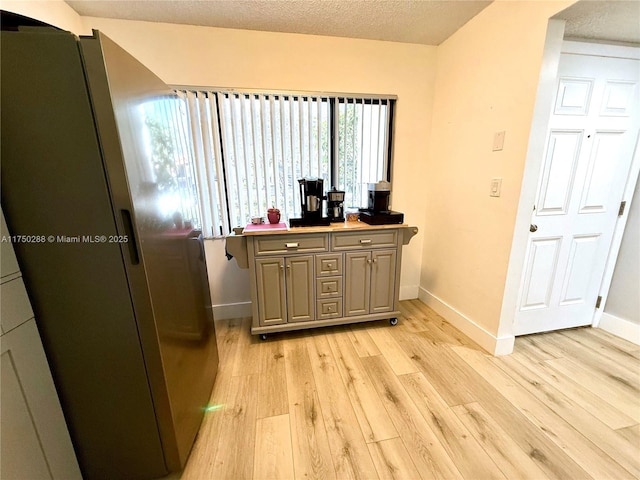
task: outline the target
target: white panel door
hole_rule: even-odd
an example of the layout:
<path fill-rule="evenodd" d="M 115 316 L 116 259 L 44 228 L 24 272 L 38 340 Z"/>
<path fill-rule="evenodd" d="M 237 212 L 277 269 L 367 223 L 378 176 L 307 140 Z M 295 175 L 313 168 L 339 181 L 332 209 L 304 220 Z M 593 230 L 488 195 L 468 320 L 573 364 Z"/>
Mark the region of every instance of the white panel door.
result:
<path fill-rule="evenodd" d="M 513 334 L 519 335 L 591 324 L 622 199 L 638 137 L 639 123 L 639 83 L 640 61 L 572 54 L 561 54 L 556 97 L 550 121 L 541 178 L 531 220 L 531 230 Z"/>

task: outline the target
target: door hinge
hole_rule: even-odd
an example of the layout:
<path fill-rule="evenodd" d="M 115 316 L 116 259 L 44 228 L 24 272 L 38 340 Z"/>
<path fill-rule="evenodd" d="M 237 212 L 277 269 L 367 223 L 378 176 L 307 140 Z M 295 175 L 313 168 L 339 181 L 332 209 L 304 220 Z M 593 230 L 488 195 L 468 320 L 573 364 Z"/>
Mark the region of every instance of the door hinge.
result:
<path fill-rule="evenodd" d="M 595 307 L 597 309 L 599 309 L 601 304 L 602 298 L 602 296 L 598 296 L 597 299 Z"/>
<path fill-rule="evenodd" d="M 626 205 L 626 201 L 622 201 L 619 208 L 618 216 L 622 216 L 624 213 Z"/>

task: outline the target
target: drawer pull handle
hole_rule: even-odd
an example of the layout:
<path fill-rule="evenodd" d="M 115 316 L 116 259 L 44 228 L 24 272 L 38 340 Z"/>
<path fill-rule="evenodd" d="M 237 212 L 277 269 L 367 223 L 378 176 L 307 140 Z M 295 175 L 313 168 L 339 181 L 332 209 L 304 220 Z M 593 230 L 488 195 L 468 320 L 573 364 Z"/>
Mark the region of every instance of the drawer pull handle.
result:
<path fill-rule="evenodd" d="M 371 243 L 371 239 L 360 239 L 360 244 L 369 244 Z"/>
<path fill-rule="evenodd" d="M 286 248 L 298 248 L 299 244 L 300 243 L 297 242 L 293 243 L 285 243 Z"/>

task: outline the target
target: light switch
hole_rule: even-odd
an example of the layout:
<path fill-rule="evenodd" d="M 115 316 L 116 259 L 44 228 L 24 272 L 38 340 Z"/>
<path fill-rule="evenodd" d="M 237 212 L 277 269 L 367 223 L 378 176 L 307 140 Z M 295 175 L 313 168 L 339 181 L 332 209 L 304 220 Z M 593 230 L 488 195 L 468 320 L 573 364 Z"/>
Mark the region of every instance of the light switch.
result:
<path fill-rule="evenodd" d="M 504 143 L 505 137 L 505 131 L 499 131 L 494 134 L 493 147 L 492 151 L 499 151 L 503 150 Z"/>
<path fill-rule="evenodd" d="M 493 197 L 500 197 L 501 191 L 501 186 L 502 178 L 495 178 L 491 180 L 490 191 L 490 196 Z"/>

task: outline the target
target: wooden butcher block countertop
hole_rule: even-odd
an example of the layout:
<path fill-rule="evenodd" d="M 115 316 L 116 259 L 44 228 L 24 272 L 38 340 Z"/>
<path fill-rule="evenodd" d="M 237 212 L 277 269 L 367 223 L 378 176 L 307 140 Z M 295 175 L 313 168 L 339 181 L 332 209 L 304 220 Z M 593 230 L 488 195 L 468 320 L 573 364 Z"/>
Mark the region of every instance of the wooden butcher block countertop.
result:
<path fill-rule="evenodd" d="M 248 225 L 242 233 L 242 235 L 260 235 L 289 234 L 324 233 L 373 230 L 407 228 L 409 224 L 397 224 L 375 225 L 370 225 L 366 223 L 357 221 L 334 223 L 328 226 L 315 226 L 289 227 L 286 223 L 274 224 Z"/>

